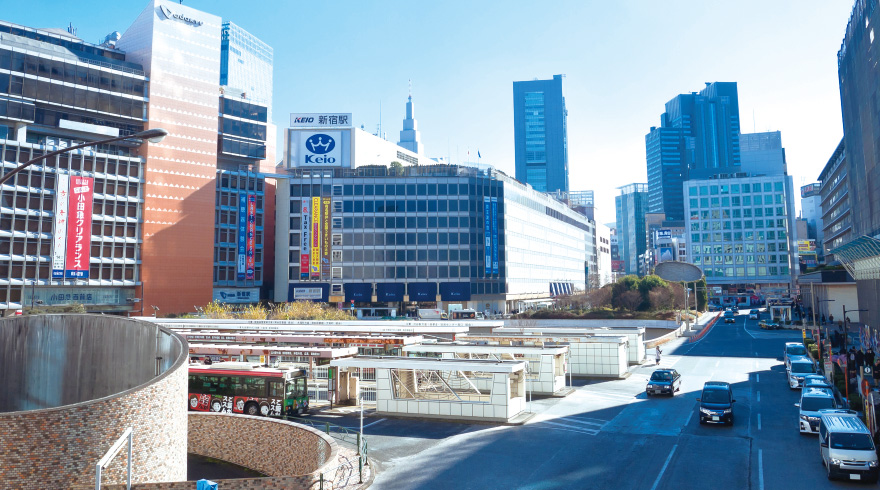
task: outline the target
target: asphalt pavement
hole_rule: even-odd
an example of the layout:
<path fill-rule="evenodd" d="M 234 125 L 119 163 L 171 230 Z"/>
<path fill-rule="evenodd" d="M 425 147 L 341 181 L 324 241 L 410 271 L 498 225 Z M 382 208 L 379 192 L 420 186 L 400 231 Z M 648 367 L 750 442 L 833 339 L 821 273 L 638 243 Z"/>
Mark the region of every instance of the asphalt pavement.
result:
<path fill-rule="evenodd" d="M 816 436 L 798 434 L 796 406 L 801 391 L 789 389 L 781 359 L 784 343 L 802 339 L 800 330 L 761 331 L 744 309 L 733 324 L 717 323 L 698 342 L 683 338 L 664 345 L 660 367 L 677 369 L 682 375 L 682 389 L 674 396 L 645 397 L 644 386 L 655 366 L 653 349 L 649 350 L 647 363 L 631 369 L 631 376 L 623 380 L 575 380 L 575 391 L 566 398 L 533 399 L 529 407 L 536 415 L 523 426 L 505 426 L 390 418 L 368 412 L 363 425 L 377 473 L 373 489 L 492 489 L 496 488 L 545 489 L 592 488 L 615 489 L 690 489 L 727 488 L 778 489 L 856 487 L 856 482 L 828 482 L 820 460 Z M 731 382 L 736 401 L 734 426 L 699 425 L 697 398 L 704 382 L 711 380 Z M 347 414 L 315 414 L 314 418 L 357 429 L 358 412 Z"/>

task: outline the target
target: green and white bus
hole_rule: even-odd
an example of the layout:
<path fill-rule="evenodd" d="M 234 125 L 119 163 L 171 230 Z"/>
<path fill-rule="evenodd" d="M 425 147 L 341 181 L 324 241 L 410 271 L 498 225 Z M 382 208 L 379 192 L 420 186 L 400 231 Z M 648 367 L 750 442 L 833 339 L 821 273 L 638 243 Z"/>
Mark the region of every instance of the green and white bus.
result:
<path fill-rule="evenodd" d="M 298 415 L 309 410 L 307 378 L 303 369 L 276 369 L 245 362 L 222 362 L 209 365 L 190 365 L 189 370 L 188 406 L 190 410 L 210 412 L 224 412 L 268 416 Z"/>

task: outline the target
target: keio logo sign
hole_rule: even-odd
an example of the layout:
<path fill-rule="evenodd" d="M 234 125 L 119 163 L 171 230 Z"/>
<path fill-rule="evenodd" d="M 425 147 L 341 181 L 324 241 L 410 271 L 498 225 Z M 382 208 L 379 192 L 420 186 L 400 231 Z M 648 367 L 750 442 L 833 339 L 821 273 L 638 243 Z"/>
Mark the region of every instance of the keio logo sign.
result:
<path fill-rule="evenodd" d="M 306 140 L 306 147 L 310 152 L 321 155 L 331 152 L 335 147 L 335 142 L 333 138 L 325 134 L 314 134 Z"/>

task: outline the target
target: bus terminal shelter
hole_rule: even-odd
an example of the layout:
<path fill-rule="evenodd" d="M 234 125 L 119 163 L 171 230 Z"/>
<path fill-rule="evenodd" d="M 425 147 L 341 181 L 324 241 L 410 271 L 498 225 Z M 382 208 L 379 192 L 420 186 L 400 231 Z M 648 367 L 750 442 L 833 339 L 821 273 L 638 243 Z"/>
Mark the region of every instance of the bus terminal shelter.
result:
<path fill-rule="evenodd" d="M 507 423 L 526 414 L 527 394 L 525 381 L 526 361 L 505 361 L 458 359 L 361 356 L 330 361 L 332 366 L 339 367 L 340 375 L 360 369 L 376 369 L 376 413 L 387 416 L 449 419 L 467 421 L 482 421 Z M 491 384 L 481 387 L 472 382 L 472 378 L 491 378 Z M 353 395 L 358 390 L 349 390 Z"/>
<path fill-rule="evenodd" d="M 645 338 L 645 327 L 629 327 L 625 328 L 611 327 L 502 327 L 494 330 L 494 333 L 518 333 L 538 335 L 555 334 L 605 336 L 626 336 L 628 340 L 628 364 L 640 364 L 646 359 Z"/>
<path fill-rule="evenodd" d="M 465 359 L 469 360 L 482 359 L 501 361 L 527 361 L 526 379 L 528 391 L 535 395 L 564 396 L 571 392 L 566 386 L 568 346 L 548 347 L 483 345 L 462 342 L 446 343 L 437 342 L 405 346 L 403 350 L 408 356 L 450 359 Z M 478 388 L 481 384 L 487 389 L 493 378 L 470 378 Z"/>
<path fill-rule="evenodd" d="M 570 350 L 570 370 L 572 375 L 576 377 L 585 377 L 622 378 L 626 377 L 629 357 L 628 350 L 628 340 L 626 336 L 559 334 L 528 334 L 495 333 L 491 334 L 480 334 L 458 335 L 458 340 L 492 345 L 533 346 L 539 347 L 552 346 L 568 346 Z"/>

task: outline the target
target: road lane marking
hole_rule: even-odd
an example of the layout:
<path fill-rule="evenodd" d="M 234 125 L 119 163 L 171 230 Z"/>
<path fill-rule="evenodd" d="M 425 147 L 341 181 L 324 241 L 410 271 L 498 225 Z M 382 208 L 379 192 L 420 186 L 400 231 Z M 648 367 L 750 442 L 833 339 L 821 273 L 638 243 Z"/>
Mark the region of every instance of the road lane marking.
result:
<path fill-rule="evenodd" d="M 759 431 L 763 429 L 762 428 L 761 414 L 757 414 L 758 428 Z"/>
<path fill-rule="evenodd" d="M 601 397 L 603 396 L 630 400 L 634 399 L 639 394 L 630 395 L 611 392 L 590 390 L 587 390 L 587 393 L 590 394 L 597 395 Z"/>
<path fill-rule="evenodd" d="M 685 426 L 688 426 L 690 423 L 692 417 L 694 413 L 694 411 L 692 410 L 689 415 L 686 421 Z"/>
<path fill-rule="evenodd" d="M 585 434 L 590 435 L 596 435 L 601 431 L 598 429 L 591 429 L 580 427 L 571 426 L 563 423 L 559 423 L 550 421 L 544 421 L 534 424 L 530 424 L 531 427 L 534 427 L 540 424 L 544 424 L 552 426 L 551 429 L 573 432 Z"/>
<path fill-rule="evenodd" d="M 378 420 L 370 423 L 370 424 L 365 425 L 362 427 L 366 428 L 384 421 L 388 419 L 382 419 Z"/>
<path fill-rule="evenodd" d="M 656 490 L 661 480 L 663 475 L 669 464 L 673 455 L 677 448 L 677 445 L 674 445 L 667 458 L 651 489 L 652 490 Z"/>
<path fill-rule="evenodd" d="M 759 373 L 756 373 L 756 382 L 760 382 L 760 377 Z"/>
<path fill-rule="evenodd" d="M 757 401 L 760 402 L 760 391 L 758 391 L 757 394 Z"/>
<path fill-rule="evenodd" d="M 720 363 L 720 360 L 717 360 L 715 364 L 715 367 L 718 367 Z"/>
<path fill-rule="evenodd" d="M 759 490 L 764 490 L 764 484 L 763 467 L 762 454 L 762 450 L 759 450 L 759 459 L 758 463 L 759 463 L 758 467 L 759 471 Z"/>

